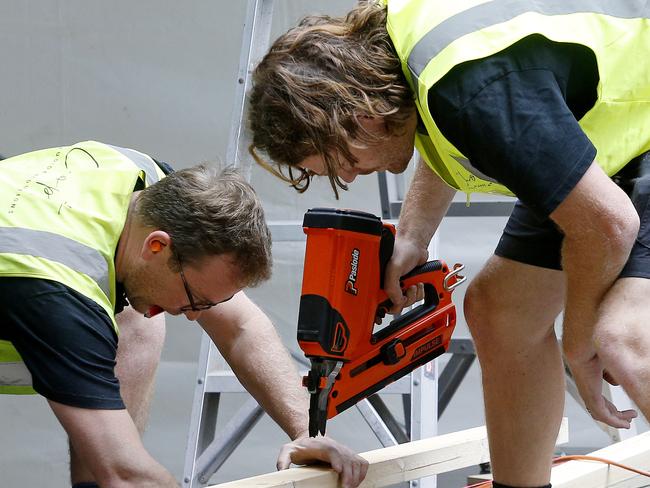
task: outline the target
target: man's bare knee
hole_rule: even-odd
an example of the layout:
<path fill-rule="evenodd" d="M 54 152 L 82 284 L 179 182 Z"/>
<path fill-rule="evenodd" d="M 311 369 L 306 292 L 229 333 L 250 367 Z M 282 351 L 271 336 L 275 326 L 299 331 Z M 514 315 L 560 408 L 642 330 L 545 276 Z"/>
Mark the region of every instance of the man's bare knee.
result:
<path fill-rule="evenodd" d="M 465 295 L 463 304 L 465 319 L 471 331 L 473 336 L 478 336 L 481 332 L 481 325 L 485 325 L 485 322 L 490 315 L 489 310 L 489 299 L 479 284 L 477 280 L 473 280 L 468 286 Z"/>
<path fill-rule="evenodd" d="M 486 278 L 479 274 L 469 285 L 466 291 L 463 305 L 464 311 L 465 319 L 475 341 L 478 342 L 489 341 L 493 333 L 497 333 L 496 327 L 499 328 L 498 318 L 503 312 L 503 307 L 508 306 L 493 293 L 494 287 L 491 283 L 490 279 Z"/>
<path fill-rule="evenodd" d="M 464 306 L 465 319 L 479 349 L 483 343 L 497 355 L 500 346 L 509 347 L 514 345 L 518 348 L 530 346 L 535 347 L 545 341 L 554 340 L 553 323 L 562 307 L 564 292 L 562 277 L 560 272 L 518 263 L 504 258 L 493 256 L 483 269 L 469 285 L 465 295 Z"/>
<path fill-rule="evenodd" d="M 148 371 L 153 365 L 154 371 L 159 361 L 165 337 L 165 325 L 164 316 L 160 315 L 150 319 L 146 318 L 129 308 L 118 315 L 117 320 L 120 332 L 117 354 L 117 361 L 116 372 L 119 379 L 123 381 L 123 376 L 136 373 L 131 371 L 133 366 L 141 367 L 149 365 Z"/>

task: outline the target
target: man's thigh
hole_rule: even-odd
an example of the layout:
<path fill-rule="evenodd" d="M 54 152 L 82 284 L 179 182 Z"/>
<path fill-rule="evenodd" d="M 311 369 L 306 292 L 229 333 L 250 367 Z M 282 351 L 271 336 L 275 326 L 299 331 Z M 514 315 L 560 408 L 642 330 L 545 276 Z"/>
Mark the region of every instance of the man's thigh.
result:
<path fill-rule="evenodd" d="M 534 343 L 547 336 L 563 306 L 565 295 L 565 279 L 561 266 L 561 252 L 563 235 L 552 220 L 540 216 L 518 200 L 492 257 L 487 262 L 471 284 L 466 297 L 465 309 L 470 311 L 468 322 L 483 323 L 488 321 L 493 332 L 499 330 L 500 342 L 506 344 L 528 342 Z M 494 340 L 490 332 L 488 341 Z"/>

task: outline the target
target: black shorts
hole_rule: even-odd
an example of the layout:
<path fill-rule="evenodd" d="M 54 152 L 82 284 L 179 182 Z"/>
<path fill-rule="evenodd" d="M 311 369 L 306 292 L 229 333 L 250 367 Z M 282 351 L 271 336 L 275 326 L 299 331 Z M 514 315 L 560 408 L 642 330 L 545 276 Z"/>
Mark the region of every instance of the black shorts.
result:
<path fill-rule="evenodd" d="M 32 376 L 33 388 L 40 394 L 48 399 L 67 405 L 83 408 L 100 409 L 124 409 L 119 383 L 114 371 L 118 339 L 111 320 L 105 310 L 93 301 L 60 283 L 41 279 L 14 277 L 1 277 L 0 282 L 0 339 L 11 341 L 22 357 Z"/>
<path fill-rule="evenodd" d="M 563 234 L 553 221 L 534 212 L 518 200 L 508 221 L 495 251 L 497 256 L 540 267 L 561 270 L 561 251 Z M 640 217 L 640 226 L 639 233 L 628 260 L 619 277 L 631 277 L 650 278 L 650 208 L 648 208 L 650 193 L 650 153 L 646 153 L 631 162 L 612 178 L 630 197 Z"/>

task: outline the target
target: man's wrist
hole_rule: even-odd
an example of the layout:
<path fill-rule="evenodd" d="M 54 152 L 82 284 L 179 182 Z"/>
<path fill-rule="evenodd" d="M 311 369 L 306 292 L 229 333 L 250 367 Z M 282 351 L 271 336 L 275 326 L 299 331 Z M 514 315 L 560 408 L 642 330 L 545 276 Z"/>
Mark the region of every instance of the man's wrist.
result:
<path fill-rule="evenodd" d="M 307 429 L 300 431 L 297 435 L 293 436 L 290 436 L 292 440 L 293 441 L 294 441 L 301 438 L 305 438 L 309 437 L 309 433 L 308 429 Z"/>
<path fill-rule="evenodd" d="M 396 235 L 397 239 L 403 242 L 416 249 L 421 249 L 425 250 L 427 249 L 432 237 L 428 233 L 424 233 L 420 230 L 415 229 L 411 230 L 398 227 Z"/>

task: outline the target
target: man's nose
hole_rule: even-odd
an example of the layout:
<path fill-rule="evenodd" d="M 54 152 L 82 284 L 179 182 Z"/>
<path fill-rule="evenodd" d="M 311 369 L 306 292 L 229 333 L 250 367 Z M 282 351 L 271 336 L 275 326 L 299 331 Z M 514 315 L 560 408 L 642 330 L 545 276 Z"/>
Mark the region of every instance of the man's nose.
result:
<path fill-rule="evenodd" d="M 352 170 L 341 170 L 339 174 L 339 176 L 344 182 L 348 183 L 352 183 L 355 179 L 358 173 L 356 171 Z"/>

